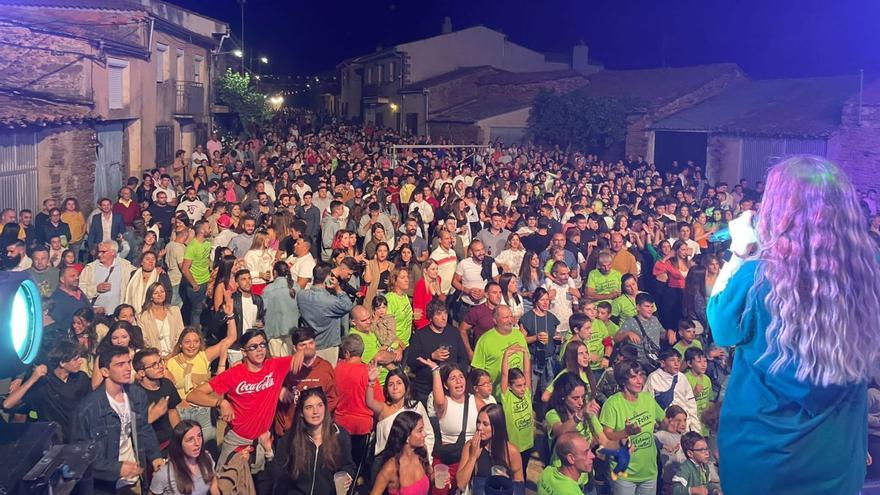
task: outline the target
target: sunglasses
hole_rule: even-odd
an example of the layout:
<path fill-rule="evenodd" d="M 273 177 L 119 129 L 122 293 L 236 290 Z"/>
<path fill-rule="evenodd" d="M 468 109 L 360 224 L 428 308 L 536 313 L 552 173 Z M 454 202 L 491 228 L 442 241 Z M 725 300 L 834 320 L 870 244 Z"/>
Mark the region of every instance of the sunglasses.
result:
<path fill-rule="evenodd" d="M 262 342 L 262 343 L 250 345 L 251 346 L 244 347 L 244 350 L 249 352 L 253 352 L 259 349 L 265 349 L 269 346 L 267 342 Z"/>

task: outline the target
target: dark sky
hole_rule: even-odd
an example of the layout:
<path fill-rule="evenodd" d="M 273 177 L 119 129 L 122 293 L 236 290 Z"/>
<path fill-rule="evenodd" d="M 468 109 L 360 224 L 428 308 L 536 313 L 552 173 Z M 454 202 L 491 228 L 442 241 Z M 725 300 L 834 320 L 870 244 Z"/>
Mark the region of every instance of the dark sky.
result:
<path fill-rule="evenodd" d="M 374 51 L 378 45 L 387 46 L 439 34 L 443 16 L 451 16 L 454 30 L 480 24 L 505 32 L 513 42 L 541 51 L 570 53 L 571 46 L 583 39 L 590 47 L 590 55 L 609 68 L 640 68 L 735 62 L 754 78 L 792 77 L 854 73 L 863 68 L 870 73 L 880 73 L 880 0 L 644 0 L 379 0 L 339 1 L 247 0 L 245 11 L 245 39 L 248 50 L 270 58 L 269 73 L 306 75 L 332 69 L 340 60 Z M 188 8 L 229 22 L 237 35 L 240 31 L 240 8 L 237 0 L 170 0 Z"/>

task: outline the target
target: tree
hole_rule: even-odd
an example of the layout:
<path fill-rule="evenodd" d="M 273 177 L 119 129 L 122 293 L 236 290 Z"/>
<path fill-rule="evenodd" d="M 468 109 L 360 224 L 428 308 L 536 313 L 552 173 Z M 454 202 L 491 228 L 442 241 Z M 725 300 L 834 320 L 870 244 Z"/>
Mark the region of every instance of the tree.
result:
<path fill-rule="evenodd" d="M 219 99 L 228 106 L 232 112 L 237 114 L 242 127 L 246 132 L 250 133 L 267 123 L 270 117 L 270 110 L 265 95 L 257 91 L 251 83 L 250 75 L 242 75 L 228 68 L 226 72 L 218 81 L 217 88 Z"/>
<path fill-rule="evenodd" d="M 568 149 L 574 146 L 589 152 L 602 153 L 619 146 L 625 139 L 627 127 L 627 117 L 633 107 L 632 102 L 618 98 L 595 98 L 576 91 L 571 93 L 560 95 L 548 92 L 541 92 L 535 99 L 529 118 L 529 129 L 536 140 L 564 147 Z"/>

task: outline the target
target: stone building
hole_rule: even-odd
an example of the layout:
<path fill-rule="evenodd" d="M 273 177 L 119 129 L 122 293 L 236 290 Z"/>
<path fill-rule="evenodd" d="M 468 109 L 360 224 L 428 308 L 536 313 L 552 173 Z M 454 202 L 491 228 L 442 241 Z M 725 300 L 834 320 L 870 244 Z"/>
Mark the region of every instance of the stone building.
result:
<path fill-rule="evenodd" d="M 733 183 L 745 178 L 751 184 L 764 180 L 768 167 L 788 155 L 804 153 L 825 156 L 842 166 L 851 176 L 858 189 L 880 188 L 880 173 L 876 172 L 880 154 L 880 80 L 867 81 L 861 97 L 859 75 L 769 80 L 759 80 L 733 89 L 653 124 L 649 132 L 653 135 L 650 140 L 656 147 L 655 156 L 672 156 L 662 148 L 676 147 L 677 141 L 698 136 L 703 140 L 702 157 L 697 157 L 697 163 L 705 161 L 709 180 Z"/>
<path fill-rule="evenodd" d="M 0 75 L 0 94 L 5 100 L 0 116 L 0 205 L 35 208 L 44 197 L 76 197 L 86 208 L 101 196 L 114 196 L 126 177 L 172 162 L 174 149 L 192 150 L 197 142 L 206 142 L 210 114 L 208 106 L 212 77 L 212 61 L 229 29 L 226 24 L 157 0 L 9 0 L 0 13 L 0 60 L 7 61 Z"/>

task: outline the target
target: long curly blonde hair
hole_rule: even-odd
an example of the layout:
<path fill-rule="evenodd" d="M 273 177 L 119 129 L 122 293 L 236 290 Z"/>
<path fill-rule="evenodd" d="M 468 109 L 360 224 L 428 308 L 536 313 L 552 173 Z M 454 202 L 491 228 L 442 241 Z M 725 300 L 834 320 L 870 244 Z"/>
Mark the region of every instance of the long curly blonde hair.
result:
<path fill-rule="evenodd" d="M 756 228 L 760 245 L 756 257 L 765 263 L 756 287 L 766 283 L 771 288 L 763 301 L 773 318 L 766 332 L 768 348 L 762 359 L 774 358 L 770 368 L 771 374 L 787 366 L 796 366 L 796 379 L 822 386 L 838 385 L 863 381 L 870 375 L 880 348 L 880 333 L 877 328 L 877 316 L 880 309 L 880 272 L 873 243 L 868 234 L 865 217 L 849 178 L 835 165 L 822 157 L 798 155 L 788 158 L 772 167 L 769 172 Z"/>

